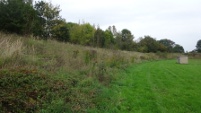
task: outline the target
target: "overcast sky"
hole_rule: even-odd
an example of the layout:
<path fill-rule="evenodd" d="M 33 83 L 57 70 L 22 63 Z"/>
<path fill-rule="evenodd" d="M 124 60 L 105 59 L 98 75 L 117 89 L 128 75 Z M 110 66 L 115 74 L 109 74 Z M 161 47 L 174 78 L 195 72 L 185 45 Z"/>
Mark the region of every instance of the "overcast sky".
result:
<path fill-rule="evenodd" d="M 137 39 L 145 35 L 149 35 L 157 39 L 157 40 L 166 38 L 171 40 L 178 44 L 182 45 L 186 51 L 190 51 L 194 49 L 198 40 L 201 39 L 201 0 L 50 0 L 55 5 L 60 5 L 60 9 L 62 9 L 61 13 L 62 17 L 66 19 L 67 22 L 74 22 L 78 23 L 78 22 L 83 20 L 92 24 L 98 25 L 104 30 L 110 26 L 116 25 L 117 31 L 120 31 L 125 28 L 129 29 L 135 37 Z"/>

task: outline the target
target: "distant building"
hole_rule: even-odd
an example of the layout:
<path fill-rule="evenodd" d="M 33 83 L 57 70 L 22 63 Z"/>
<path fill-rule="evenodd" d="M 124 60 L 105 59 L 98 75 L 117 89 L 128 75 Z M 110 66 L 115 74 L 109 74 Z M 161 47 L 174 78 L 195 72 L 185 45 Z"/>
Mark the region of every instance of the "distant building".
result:
<path fill-rule="evenodd" d="M 181 64 L 188 64 L 188 56 L 179 56 L 177 59 L 178 63 Z"/>

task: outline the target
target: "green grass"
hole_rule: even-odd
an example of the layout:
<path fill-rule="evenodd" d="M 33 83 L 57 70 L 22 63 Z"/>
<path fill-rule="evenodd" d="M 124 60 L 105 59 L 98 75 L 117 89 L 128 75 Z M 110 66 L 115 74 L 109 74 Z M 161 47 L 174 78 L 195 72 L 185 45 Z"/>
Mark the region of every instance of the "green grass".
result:
<path fill-rule="evenodd" d="M 115 112 L 120 112 L 143 113 L 197 113 L 201 112 L 201 85 L 200 87 L 201 81 L 201 75 L 200 71 L 201 67 L 201 60 L 190 60 L 189 64 L 183 65 L 176 63 L 176 60 L 167 60 L 163 61 L 148 62 L 137 65 L 134 65 L 126 70 L 126 71 L 121 73 L 121 78 L 113 83 L 113 89 L 116 93 L 117 103 L 116 107 L 117 111 Z"/>

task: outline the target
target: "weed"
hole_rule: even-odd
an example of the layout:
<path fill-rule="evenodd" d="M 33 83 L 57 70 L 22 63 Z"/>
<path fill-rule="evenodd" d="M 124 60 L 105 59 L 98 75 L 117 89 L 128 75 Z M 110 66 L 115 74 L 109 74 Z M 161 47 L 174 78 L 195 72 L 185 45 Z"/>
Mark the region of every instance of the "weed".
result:
<path fill-rule="evenodd" d="M 73 56 L 72 57 L 76 59 L 78 56 L 79 52 L 80 51 L 77 50 L 73 51 Z"/>
<path fill-rule="evenodd" d="M 97 51 L 93 50 L 86 50 L 85 52 L 85 56 L 84 60 L 86 65 L 88 65 L 92 60 L 92 62 L 96 62 L 97 58 Z"/>
<path fill-rule="evenodd" d="M 97 77 L 100 82 L 106 81 L 105 80 L 105 74 L 107 70 L 106 71 L 106 67 L 104 63 L 102 61 L 98 66 Z"/>
<path fill-rule="evenodd" d="M 134 56 L 130 58 L 131 63 L 135 63 L 136 57 Z"/>

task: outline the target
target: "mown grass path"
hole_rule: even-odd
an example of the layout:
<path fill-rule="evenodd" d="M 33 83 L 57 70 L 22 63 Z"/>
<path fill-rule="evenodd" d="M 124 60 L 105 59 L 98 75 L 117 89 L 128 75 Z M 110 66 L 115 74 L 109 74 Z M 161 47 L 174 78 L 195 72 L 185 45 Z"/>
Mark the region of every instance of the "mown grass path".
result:
<path fill-rule="evenodd" d="M 117 100 L 116 112 L 120 112 L 143 113 L 200 113 L 201 111 L 201 60 L 190 60 L 189 63 L 185 65 L 177 64 L 175 60 L 168 60 L 164 61 L 160 61 L 148 62 L 132 66 L 124 72 L 121 73 L 121 79 L 113 83 L 113 88 L 116 94 Z"/>

